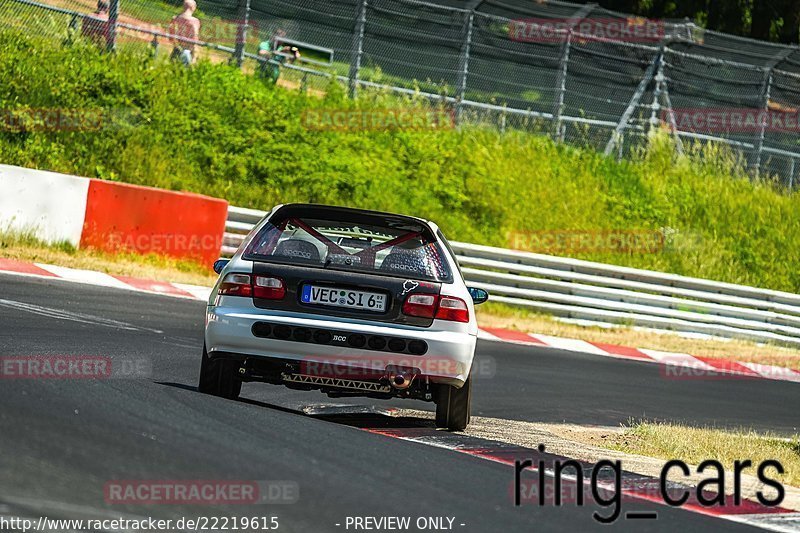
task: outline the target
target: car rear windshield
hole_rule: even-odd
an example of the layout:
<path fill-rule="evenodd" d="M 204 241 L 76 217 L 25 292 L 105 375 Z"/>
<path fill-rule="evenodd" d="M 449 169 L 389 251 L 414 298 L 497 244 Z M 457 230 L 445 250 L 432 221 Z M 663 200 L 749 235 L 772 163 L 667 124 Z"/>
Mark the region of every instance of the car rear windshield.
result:
<path fill-rule="evenodd" d="M 244 251 L 243 258 L 250 260 L 375 274 L 419 280 L 452 282 L 452 275 L 443 251 L 429 228 L 418 221 L 406 217 L 365 212 L 355 212 L 344 209 L 324 210 L 291 208 L 280 209 L 259 232 Z"/>

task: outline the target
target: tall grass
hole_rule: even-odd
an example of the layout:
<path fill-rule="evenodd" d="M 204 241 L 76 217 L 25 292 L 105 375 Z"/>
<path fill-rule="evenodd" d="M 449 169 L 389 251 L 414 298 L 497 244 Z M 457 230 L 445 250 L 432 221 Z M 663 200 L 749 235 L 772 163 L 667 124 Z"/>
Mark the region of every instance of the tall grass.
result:
<path fill-rule="evenodd" d="M 800 291 L 800 205 L 797 194 L 782 194 L 768 185 L 749 181 L 732 154 L 710 148 L 693 147 L 688 156 L 676 157 L 667 135 L 654 135 L 647 150 L 621 163 L 592 151 L 555 144 L 545 137 L 519 132 L 500 133 L 479 127 L 442 131 L 312 131 L 303 126 L 302 111 L 318 108 L 374 109 L 422 105 L 415 100 L 370 93 L 355 101 L 347 99 L 342 88 L 333 83 L 322 98 L 271 87 L 230 67 L 202 62 L 189 70 L 132 51 L 109 56 L 84 43 L 63 46 L 8 31 L 0 35 L 0 109 L 41 108 L 104 108 L 116 111 L 114 124 L 98 132 L 0 132 L 0 162 L 219 196 L 236 205 L 266 209 L 279 202 L 312 201 L 410 213 L 436 220 L 452 239 L 507 247 L 511 231 L 628 229 L 664 231 L 670 236 L 664 249 L 654 253 L 575 252 L 576 257 L 792 291 Z"/>

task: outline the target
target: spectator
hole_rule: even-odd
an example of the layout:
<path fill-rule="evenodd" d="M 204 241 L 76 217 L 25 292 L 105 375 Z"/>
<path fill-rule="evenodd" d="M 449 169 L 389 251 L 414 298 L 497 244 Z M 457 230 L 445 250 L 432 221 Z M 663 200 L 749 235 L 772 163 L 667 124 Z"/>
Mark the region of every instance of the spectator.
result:
<path fill-rule="evenodd" d="M 300 56 L 298 48 L 281 44 L 281 38 L 286 37 L 286 33 L 283 29 L 278 29 L 270 40 L 260 42 L 258 54 L 266 60 L 262 62 L 258 72 L 263 78 L 269 80 L 272 84 L 276 83 L 280 73 L 280 65 L 288 61 L 290 64 L 297 60 Z"/>
<path fill-rule="evenodd" d="M 170 39 L 174 46 L 171 56 L 172 60 L 179 60 L 184 64 L 188 66 L 194 62 L 195 58 L 195 42 L 199 41 L 200 21 L 194 16 L 197 6 L 195 0 L 184 0 L 183 5 L 183 12 L 173 18 L 171 22 L 169 34 L 178 38 Z"/>
<path fill-rule="evenodd" d="M 109 3 L 105 0 L 99 0 L 97 3 L 97 8 L 94 13 L 84 18 L 82 23 L 81 34 L 84 38 L 100 46 L 106 46 L 109 33 L 109 25 L 108 21 L 109 13 Z"/>

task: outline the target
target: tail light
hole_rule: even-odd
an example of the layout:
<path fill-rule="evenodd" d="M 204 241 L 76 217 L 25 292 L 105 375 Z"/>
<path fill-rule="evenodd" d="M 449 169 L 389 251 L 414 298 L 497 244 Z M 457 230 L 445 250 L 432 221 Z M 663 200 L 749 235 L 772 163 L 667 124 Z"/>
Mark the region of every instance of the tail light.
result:
<path fill-rule="evenodd" d="M 459 322 L 469 322 L 469 312 L 468 307 L 465 301 L 459 298 L 448 296 L 442 296 L 439 301 L 439 305 L 435 317 L 438 319 Z"/>
<path fill-rule="evenodd" d="M 230 273 L 224 278 L 219 290 L 219 295 L 238 296 L 248 297 L 252 296 L 251 276 L 247 274 Z"/>
<path fill-rule="evenodd" d="M 426 294 L 411 294 L 405 301 L 402 308 L 403 315 L 414 316 L 426 318 L 434 318 L 438 295 Z"/>
<path fill-rule="evenodd" d="M 283 282 L 280 278 L 259 276 L 252 276 L 248 274 L 230 273 L 224 278 L 219 290 L 219 295 L 248 297 L 277 300 L 285 298 L 285 286 Z"/>
<path fill-rule="evenodd" d="M 430 294 L 412 294 L 407 298 L 402 307 L 402 311 L 405 315 L 459 322 L 469 322 L 469 312 L 468 307 L 465 301 L 459 298 L 448 296 L 442 296 Z"/>
<path fill-rule="evenodd" d="M 283 299 L 285 295 L 285 286 L 282 279 L 275 277 L 268 277 L 256 276 L 253 288 L 253 298 L 277 300 Z"/>

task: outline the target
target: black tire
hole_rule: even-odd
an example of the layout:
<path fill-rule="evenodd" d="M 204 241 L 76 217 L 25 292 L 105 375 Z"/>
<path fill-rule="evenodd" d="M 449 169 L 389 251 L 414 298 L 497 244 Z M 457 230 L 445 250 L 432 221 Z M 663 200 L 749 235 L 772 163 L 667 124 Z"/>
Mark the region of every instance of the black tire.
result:
<path fill-rule="evenodd" d="M 209 394 L 233 400 L 238 399 L 241 391 L 242 382 L 238 377 L 236 373 L 238 366 L 235 361 L 219 358 L 212 359 L 208 355 L 204 345 L 202 356 L 198 391 L 202 393 Z"/>
<path fill-rule="evenodd" d="M 445 428 L 451 431 L 461 431 L 465 429 L 470 422 L 471 410 L 471 378 L 469 378 L 460 389 L 449 385 L 439 385 L 436 397 L 436 418 L 435 423 L 438 428 Z"/>

